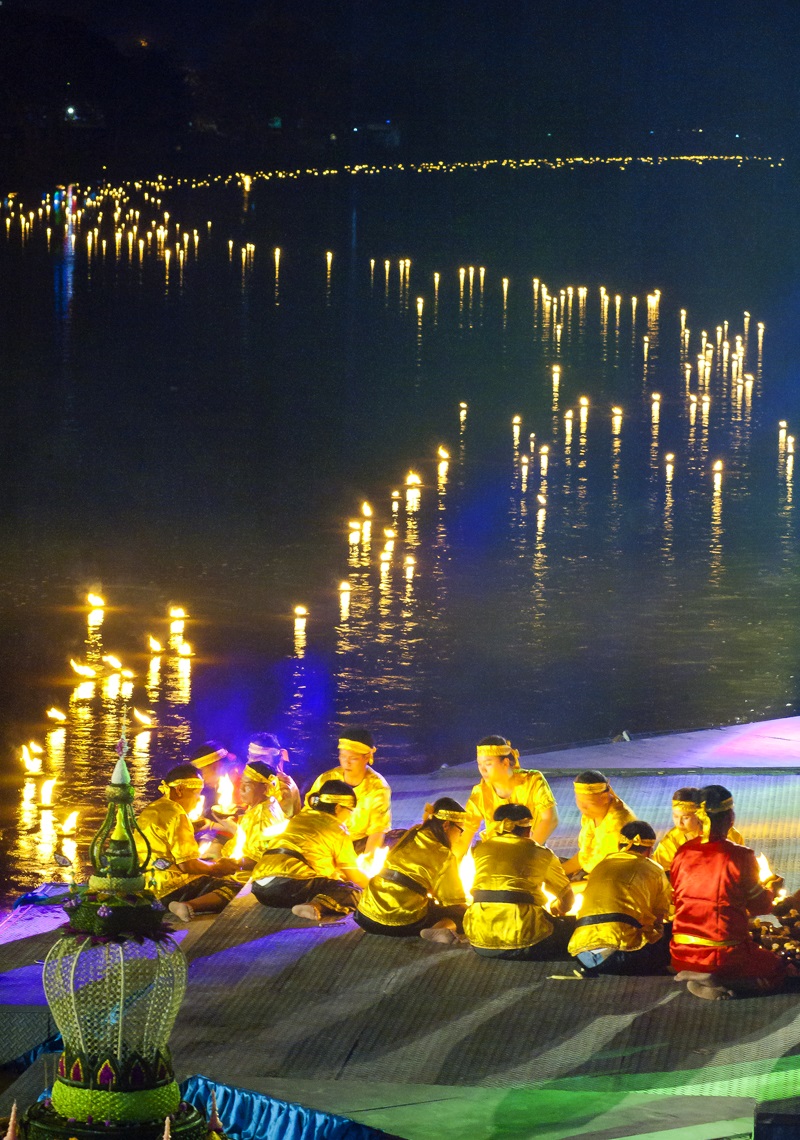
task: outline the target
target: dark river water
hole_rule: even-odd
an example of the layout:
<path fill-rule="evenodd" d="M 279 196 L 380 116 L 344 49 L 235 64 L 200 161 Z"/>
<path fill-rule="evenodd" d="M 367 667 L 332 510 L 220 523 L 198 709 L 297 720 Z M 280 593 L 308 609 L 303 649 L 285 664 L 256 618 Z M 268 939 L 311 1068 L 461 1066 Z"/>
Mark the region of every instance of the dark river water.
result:
<path fill-rule="evenodd" d="M 797 530 L 791 432 L 800 425 L 796 179 L 791 167 L 767 162 L 672 163 L 654 166 L 368 172 L 265 180 L 129 187 L 87 205 L 81 191 L 69 216 L 50 199 L 9 200 L 0 215 L 0 337 L 3 559 L 0 574 L 0 895 L 53 875 L 65 815 L 78 808 L 77 850 L 82 853 L 98 813 L 124 714 L 128 721 L 134 780 L 143 797 L 191 745 L 213 735 L 239 751 L 252 730 L 280 732 L 303 780 L 332 761 L 340 725 L 370 724 L 385 772 L 424 770 L 469 759 L 480 736 L 500 731 L 525 748 L 779 716 L 796 711 L 798 649 Z M 169 608 L 186 609 L 185 629 L 170 635 Z M 39 807 L 43 781 L 54 776 L 53 809 Z M 76 676 L 69 660 L 96 670 L 94 679 Z M 106 600 L 91 618 L 90 591 Z"/>

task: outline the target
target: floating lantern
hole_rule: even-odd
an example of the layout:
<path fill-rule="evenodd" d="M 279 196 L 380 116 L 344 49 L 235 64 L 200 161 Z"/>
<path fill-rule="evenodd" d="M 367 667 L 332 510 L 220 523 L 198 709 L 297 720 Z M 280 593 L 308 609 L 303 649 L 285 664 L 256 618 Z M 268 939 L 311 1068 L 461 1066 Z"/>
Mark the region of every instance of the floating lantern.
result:
<path fill-rule="evenodd" d="M 102 657 L 102 661 L 107 664 L 116 671 L 121 671 L 122 667 L 122 664 L 120 660 L 114 656 L 110 655 L 106 655 Z"/>
<path fill-rule="evenodd" d="M 422 481 L 420 476 L 412 470 L 408 474 L 406 478 L 406 487 L 420 487 Z"/>
<path fill-rule="evenodd" d="M 438 458 L 445 461 L 450 459 L 450 454 L 444 446 L 440 446 L 437 451 Z"/>
<path fill-rule="evenodd" d="M 76 674 L 83 677 L 92 678 L 96 676 L 96 671 L 91 667 L 78 663 L 71 659 L 70 661 L 70 665 Z"/>
<path fill-rule="evenodd" d="M 93 608 L 97 608 L 101 609 L 106 605 L 104 598 L 101 596 L 90 592 L 87 596 L 87 603 Z"/>
<path fill-rule="evenodd" d="M 168 616 L 172 619 L 185 619 L 187 616 L 185 609 L 181 607 L 171 607 L 168 612 Z"/>
<path fill-rule="evenodd" d="M 56 721 L 65 721 L 67 718 L 65 713 L 54 707 L 49 708 L 45 714 L 49 718 Z"/>
<path fill-rule="evenodd" d="M 151 636 L 150 636 L 148 640 L 149 648 L 152 654 L 158 654 L 163 652 L 163 647 L 160 642 Z"/>
<path fill-rule="evenodd" d="M 79 811 L 75 810 L 70 813 L 61 826 L 61 831 L 63 835 L 71 835 L 75 832 L 79 815 Z"/>
<path fill-rule="evenodd" d="M 308 611 L 306 607 L 301 605 L 294 606 L 294 613 L 296 618 L 304 620 L 308 615 Z"/>
<path fill-rule="evenodd" d="M 362 503 L 361 512 L 364 518 L 370 519 L 373 515 L 373 510 L 369 503 L 365 501 Z"/>
<path fill-rule="evenodd" d="M 183 640 L 178 647 L 178 653 L 181 657 L 186 658 L 193 656 L 193 650 L 191 644 Z"/>
<path fill-rule="evenodd" d="M 148 727 L 152 726 L 153 722 L 152 717 L 142 712 L 134 707 L 132 711 L 134 718 L 143 725 Z"/>

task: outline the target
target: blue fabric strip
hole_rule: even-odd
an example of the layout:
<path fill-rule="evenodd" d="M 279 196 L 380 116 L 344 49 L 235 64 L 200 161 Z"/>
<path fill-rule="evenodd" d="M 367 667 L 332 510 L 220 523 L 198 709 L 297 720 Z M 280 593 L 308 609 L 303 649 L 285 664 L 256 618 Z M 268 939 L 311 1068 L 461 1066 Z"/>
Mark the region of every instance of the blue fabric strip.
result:
<path fill-rule="evenodd" d="M 388 1134 L 346 1118 L 275 1099 L 266 1095 L 218 1083 L 200 1075 L 187 1078 L 180 1086 L 183 1099 L 208 1116 L 211 1109 L 211 1091 L 215 1092 L 218 1110 L 225 1132 L 236 1140 L 382 1140 L 386 1140 Z"/>

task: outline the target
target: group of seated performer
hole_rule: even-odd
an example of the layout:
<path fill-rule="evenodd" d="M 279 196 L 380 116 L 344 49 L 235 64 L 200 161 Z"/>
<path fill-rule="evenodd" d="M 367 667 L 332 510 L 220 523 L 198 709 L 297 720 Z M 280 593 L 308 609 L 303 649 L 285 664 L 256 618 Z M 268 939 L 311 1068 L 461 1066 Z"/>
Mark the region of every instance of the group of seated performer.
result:
<path fill-rule="evenodd" d="M 286 758 L 277 738 L 265 733 L 251 738 L 239 781 L 243 846 L 230 837 L 218 860 L 202 860 L 189 813 L 197 803 L 209 768 L 213 781 L 231 760 L 224 748 L 208 741 L 196 762 L 172 768 L 159 788 L 163 795 L 139 814 L 141 856 L 149 843 L 153 885 L 159 899 L 180 919 L 221 910 L 250 878 L 255 897 L 266 906 L 290 909 L 297 917 L 316 922 L 340 921 L 349 914 L 369 934 L 468 945 L 481 957 L 518 960 L 572 959 L 584 975 L 675 973 L 696 997 L 719 1000 L 736 995 L 772 992 L 797 972 L 790 963 L 752 942 L 748 919 L 771 911 L 778 877 L 761 883 L 756 858 L 736 829 L 732 794 L 721 785 L 679 788 L 672 796 L 673 826 L 656 846 L 656 833 L 617 796 L 602 772 L 587 769 L 573 781 L 581 821 L 577 853 L 562 861 L 544 844 L 558 823 L 555 799 L 542 773 L 520 769 L 518 753 L 504 737 L 486 737 L 478 746 L 479 781 L 464 807 L 448 797 L 426 807 L 422 822 L 405 830 L 388 852 L 383 867 L 369 879 L 359 867 L 357 852 L 371 852 L 391 838 L 390 787 L 372 766 L 376 745 L 368 730 L 352 728 L 339 739 L 339 766 L 319 775 L 302 804 L 295 783 L 279 771 Z M 475 873 L 471 899 L 466 898 L 458 864 L 481 827 L 485 832 L 474 848 Z M 572 883 L 582 877 L 584 890 L 577 918 Z"/>

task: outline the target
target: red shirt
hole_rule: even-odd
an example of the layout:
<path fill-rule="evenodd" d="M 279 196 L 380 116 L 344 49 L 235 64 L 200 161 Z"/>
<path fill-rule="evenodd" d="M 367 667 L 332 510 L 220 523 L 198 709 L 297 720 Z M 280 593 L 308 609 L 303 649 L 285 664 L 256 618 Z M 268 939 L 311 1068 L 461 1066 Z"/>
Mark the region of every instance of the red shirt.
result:
<path fill-rule="evenodd" d="M 749 938 L 748 916 L 767 913 L 771 910 L 773 894 L 759 883 L 758 868 L 754 851 L 725 839 L 703 843 L 702 839 L 697 838 L 687 842 L 675 855 L 670 874 L 674 897 L 675 914 L 672 936 L 680 935 L 707 940 L 713 943 L 741 943 Z"/>

